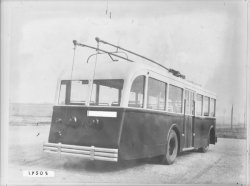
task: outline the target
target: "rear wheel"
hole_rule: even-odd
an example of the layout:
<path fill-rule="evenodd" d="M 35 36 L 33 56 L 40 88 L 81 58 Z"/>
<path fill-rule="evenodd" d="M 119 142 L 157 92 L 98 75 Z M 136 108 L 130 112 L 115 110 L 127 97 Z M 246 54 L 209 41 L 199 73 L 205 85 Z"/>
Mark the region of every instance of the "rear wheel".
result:
<path fill-rule="evenodd" d="M 173 163 L 177 156 L 178 150 L 178 140 L 176 132 L 173 130 L 171 130 L 168 137 L 167 144 L 166 154 L 163 157 L 163 162 L 164 164 L 168 164 L 169 165 Z"/>

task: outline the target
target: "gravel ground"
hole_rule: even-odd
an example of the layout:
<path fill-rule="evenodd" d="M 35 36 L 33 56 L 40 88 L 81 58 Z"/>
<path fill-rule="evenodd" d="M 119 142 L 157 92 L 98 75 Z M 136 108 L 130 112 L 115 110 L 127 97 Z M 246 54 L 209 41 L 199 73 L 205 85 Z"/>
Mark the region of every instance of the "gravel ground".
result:
<path fill-rule="evenodd" d="M 42 148 L 43 142 L 47 142 L 49 129 L 48 125 L 40 126 L 9 126 L 9 152 L 8 179 L 10 184 L 42 184 L 47 183 L 51 184 L 62 183 L 66 184 L 81 183 L 112 183 L 155 184 L 171 184 L 175 183 L 179 184 L 186 183 L 190 184 L 197 183 L 216 184 L 220 183 L 229 184 L 244 184 L 246 181 L 246 140 L 236 139 L 228 139 L 218 138 L 218 142 L 215 146 L 211 144 L 208 153 L 200 153 L 195 151 L 191 151 L 183 153 L 178 157 L 173 165 L 162 165 L 152 161 L 125 161 L 117 163 L 110 162 L 94 161 L 80 158 L 59 156 L 55 154 L 49 154 L 43 153 Z M 50 170 L 55 172 L 55 177 L 51 178 L 38 178 L 22 177 L 22 170 Z"/>

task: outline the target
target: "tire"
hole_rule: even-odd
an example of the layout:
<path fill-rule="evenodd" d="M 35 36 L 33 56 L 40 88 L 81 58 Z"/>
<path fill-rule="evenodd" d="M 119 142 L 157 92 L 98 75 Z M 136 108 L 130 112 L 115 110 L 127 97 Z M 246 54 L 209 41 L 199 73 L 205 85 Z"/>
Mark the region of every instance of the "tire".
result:
<path fill-rule="evenodd" d="M 199 148 L 198 151 L 202 153 L 206 153 L 209 149 L 210 139 L 210 135 L 208 135 L 208 138 L 206 146 Z"/>
<path fill-rule="evenodd" d="M 173 130 L 171 130 L 168 137 L 167 144 L 166 153 L 163 157 L 163 161 L 162 159 L 163 164 L 167 164 L 168 165 L 173 164 L 173 163 L 175 160 L 177 156 L 178 150 L 178 140 L 176 132 Z"/>

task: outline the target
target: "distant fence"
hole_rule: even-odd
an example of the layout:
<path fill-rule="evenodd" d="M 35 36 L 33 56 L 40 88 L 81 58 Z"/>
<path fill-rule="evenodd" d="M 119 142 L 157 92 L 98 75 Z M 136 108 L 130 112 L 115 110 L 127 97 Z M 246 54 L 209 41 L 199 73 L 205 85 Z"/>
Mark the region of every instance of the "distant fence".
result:
<path fill-rule="evenodd" d="M 222 138 L 231 138 L 242 139 L 246 139 L 246 136 L 247 132 L 246 128 L 239 128 L 241 127 L 235 128 L 218 128 L 217 126 L 216 133 L 217 137 Z"/>
<path fill-rule="evenodd" d="M 51 119 L 53 106 L 52 104 L 31 104 L 15 103 L 11 103 L 9 109 L 9 116 L 10 114 L 9 123 L 11 125 L 32 125 L 49 124 L 51 123 Z"/>
<path fill-rule="evenodd" d="M 230 129 L 237 128 L 246 128 L 247 126 L 246 122 L 245 124 L 246 118 L 245 120 L 246 114 L 244 108 L 232 104 L 230 107 L 230 105 L 224 106 L 224 108 L 217 109 L 216 118 L 216 122 L 217 128 L 232 128 Z M 224 105 L 220 105 L 221 108 Z"/>
<path fill-rule="evenodd" d="M 246 137 L 247 130 L 246 128 L 247 126 L 245 122 L 245 116 L 244 112 L 241 112 L 235 109 L 234 108 L 232 104 L 232 107 L 230 111 L 227 111 L 229 112 L 224 111 L 223 115 L 217 116 L 216 121 L 216 133 L 217 137 L 222 138 L 231 138 L 242 139 L 246 139 L 247 135 Z"/>
<path fill-rule="evenodd" d="M 243 124 L 235 124 L 231 126 L 232 125 L 226 124 L 218 124 L 217 123 L 216 128 L 223 128 L 221 129 L 226 128 L 241 128 L 246 129 L 246 126 Z"/>
<path fill-rule="evenodd" d="M 217 137 L 222 138 L 231 138 L 242 139 L 246 139 L 247 128 L 247 125 L 234 119 L 232 123 L 229 119 L 226 123 L 225 120 L 222 123 L 219 117 L 216 124 L 216 133 Z"/>
<path fill-rule="evenodd" d="M 9 112 L 10 116 L 30 116 L 37 117 L 50 117 L 52 116 L 52 112 L 53 106 L 52 104 L 33 104 L 15 103 L 11 103 L 9 108 Z"/>

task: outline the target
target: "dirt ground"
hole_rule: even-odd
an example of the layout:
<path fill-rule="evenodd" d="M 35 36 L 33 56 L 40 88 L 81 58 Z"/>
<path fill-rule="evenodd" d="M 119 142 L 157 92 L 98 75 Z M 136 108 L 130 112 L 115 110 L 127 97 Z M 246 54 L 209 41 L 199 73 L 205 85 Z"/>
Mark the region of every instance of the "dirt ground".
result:
<path fill-rule="evenodd" d="M 124 183 L 143 184 L 170 184 L 175 183 L 179 184 L 186 183 L 190 184 L 195 183 L 207 183 L 212 184 L 223 183 L 244 184 L 246 181 L 246 140 L 238 139 L 228 139 L 218 138 L 218 142 L 215 146 L 210 144 L 210 150 L 206 153 L 200 153 L 195 151 L 191 151 L 183 153 L 178 157 L 173 165 L 162 165 L 153 161 L 124 161 L 119 163 L 98 161 L 92 161 L 87 159 L 72 157 L 58 156 L 60 155 L 43 153 L 42 148 L 43 142 L 47 142 L 49 130 L 49 125 L 39 126 L 9 126 L 9 161 L 8 166 L 9 184 L 43 184 L 48 183 L 53 185 L 62 183 L 66 184 L 81 183 L 115 183 L 120 184 Z M 23 177 L 23 170 L 42 170 L 55 172 L 55 177 L 51 178 L 37 178 Z"/>

